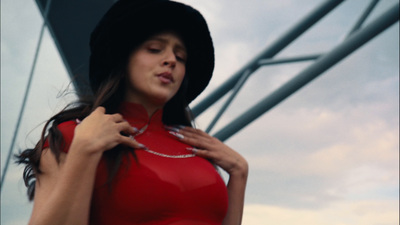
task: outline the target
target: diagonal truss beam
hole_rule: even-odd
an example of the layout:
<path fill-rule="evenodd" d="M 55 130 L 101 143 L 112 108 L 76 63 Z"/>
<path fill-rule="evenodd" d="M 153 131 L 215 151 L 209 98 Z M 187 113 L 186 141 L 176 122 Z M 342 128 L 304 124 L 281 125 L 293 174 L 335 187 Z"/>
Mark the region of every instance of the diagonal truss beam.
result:
<path fill-rule="evenodd" d="M 250 69 L 251 72 L 253 72 L 260 67 L 259 61 L 263 59 L 268 59 L 273 57 L 287 46 L 331 11 L 338 5 L 344 1 L 342 0 L 327 0 L 322 4 L 301 20 L 267 48 L 254 58 L 241 69 L 237 72 L 228 80 L 203 100 L 193 107 L 192 111 L 195 116 L 199 115 L 203 112 L 210 106 L 220 99 L 234 87 L 246 70 Z"/>
<path fill-rule="evenodd" d="M 253 107 L 235 119 L 229 124 L 213 135 L 223 141 L 224 141 L 246 126 L 250 123 L 285 99 L 337 63 L 382 32 L 399 20 L 399 2 L 391 8 L 382 14 L 368 25 L 363 28 L 352 29 L 352 31 L 344 41 L 329 52 L 320 56 L 316 56 L 316 61 L 292 79 L 263 99 Z M 367 10 L 372 10 L 370 6 Z M 261 60 L 261 62 L 265 62 L 265 60 Z"/>

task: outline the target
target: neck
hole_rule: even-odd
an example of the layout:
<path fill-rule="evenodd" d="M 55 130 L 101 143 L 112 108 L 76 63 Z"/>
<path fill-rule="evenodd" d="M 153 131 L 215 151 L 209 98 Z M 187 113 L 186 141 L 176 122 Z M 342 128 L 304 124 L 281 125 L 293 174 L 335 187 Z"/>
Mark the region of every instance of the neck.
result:
<path fill-rule="evenodd" d="M 159 107 L 149 104 L 145 104 L 139 103 L 143 105 L 146 110 L 149 117 L 150 119 L 156 111 L 162 108 L 161 106 L 157 106 Z"/>
<path fill-rule="evenodd" d="M 154 113 L 158 110 L 164 107 L 162 106 L 153 104 L 149 102 L 143 102 L 131 100 L 126 100 L 129 102 L 139 104 L 143 106 L 146 110 L 149 117 L 150 119 Z"/>

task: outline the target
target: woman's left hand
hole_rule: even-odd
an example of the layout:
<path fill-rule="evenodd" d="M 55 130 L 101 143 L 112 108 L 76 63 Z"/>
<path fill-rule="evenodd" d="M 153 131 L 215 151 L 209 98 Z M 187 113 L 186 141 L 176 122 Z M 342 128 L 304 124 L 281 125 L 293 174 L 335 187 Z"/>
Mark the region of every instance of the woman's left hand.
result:
<path fill-rule="evenodd" d="M 241 224 L 243 212 L 245 191 L 248 173 L 248 163 L 241 155 L 216 138 L 200 130 L 189 127 L 178 128 L 174 127 L 168 127 L 166 128 L 172 131 L 170 133 L 176 137 L 182 142 L 192 146 L 191 151 L 198 156 L 209 159 L 228 173 L 230 177 L 227 186 L 229 201 L 228 210 L 226 215 L 222 224 Z"/>
<path fill-rule="evenodd" d="M 232 175 L 236 175 L 247 176 L 248 170 L 248 164 L 246 160 L 238 153 L 222 142 L 216 138 L 211 136 L 205 132 L 198 129 L 193 128 L 189 127 L 184 127 L 179 129 L 170 127 L 171 132 L 170 133 L 176 137 L 182 142 L 187 144 L 193 146 L 190 150 L 198 156 L 212 160 L 216 165 L 220 167 L 232 176 Z"/>

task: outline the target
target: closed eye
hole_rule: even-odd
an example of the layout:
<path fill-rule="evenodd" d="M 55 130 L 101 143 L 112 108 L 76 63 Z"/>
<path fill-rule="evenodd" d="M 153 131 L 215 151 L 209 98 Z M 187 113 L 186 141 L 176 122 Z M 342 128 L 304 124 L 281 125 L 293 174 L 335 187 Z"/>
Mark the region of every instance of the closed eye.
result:
<path fill-rule="evenodd" d="M 187 59 L 187 57 L 185 53 L 183 52 L 177 51 L 179 52 L 175 53 L 175 56 L 177 60 L 181 62 L 186 63 Z"/>
<path fill-rule="evenodd" d="M 161 52 L 161 49 L 157 48 L 148 48 L 148 51 L 151 53 L 157 53 Z"/>
<path fill-rule="evenodd" d="M 176 59 L 181 62 L 186 63 L 186 58 L 178 56 L 176 56 Z"/>

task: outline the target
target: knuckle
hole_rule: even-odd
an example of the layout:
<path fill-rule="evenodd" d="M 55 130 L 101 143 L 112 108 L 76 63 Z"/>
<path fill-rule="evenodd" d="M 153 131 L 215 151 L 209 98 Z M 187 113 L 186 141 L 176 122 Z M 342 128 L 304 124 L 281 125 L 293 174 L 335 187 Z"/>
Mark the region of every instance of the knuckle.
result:
<path fill-rule="evenodd" d="M 131 127 L 129 123 L 127 122 L 123 122 L 125 123 L 121 124 L 123 129 L 126 130 L 131 130 Z"/>
<path fill-rule="evenodd" d="M 196 139 L 191 139 L 187 138 L 187 141 L 191 143 L 190 144 L 194 146 L 199 147 L 199 143 L 200 145 L 199 141 L 195 140 Z"/>
<path fill-rule="evenodd" d="M 194 130 L 196 134 L 202 134 L 202 131 L 200 129 L 196 129 Z"/>
<path fill-rule="evenodd" d="M 210 138 L 210 143 L 213 144 L 215 144 L 219 142 L 219 140 L 217 138 L 213 137 Z"/>
<path fill-rule="evenodd" d="M 112 117 L 111 117 L 108 115 L 106 115 L 104 119 L 104 120 L 108 122 L 112 122 L 113 121 Z"/>
<path fill-rule="evenodd" d="M 209 155 L 208 151 L 202 150 L 203 151 L 199 151 L 197 152 L 203 156 L 209 156 Z"/>
<path fill-rule="evenodd" d="M 121 142 L 123 141 L 124 137 L 120 134 L 119 133 L 114 135 L 114 140 L 115 140 L 120 143 Z"/>
<path fill-rule="evenodd" d="M 108 121 L 112 121 L 113 123 L 114 119 L 113 115 L 106 114 L 105 117 L 107 120 Z"/>
<path fill-rule="evenodd" d="M 95 110 L 95 111 L 100 112 L 105 112 L 105 108 L 101 106 L 98 106 Z"/>

